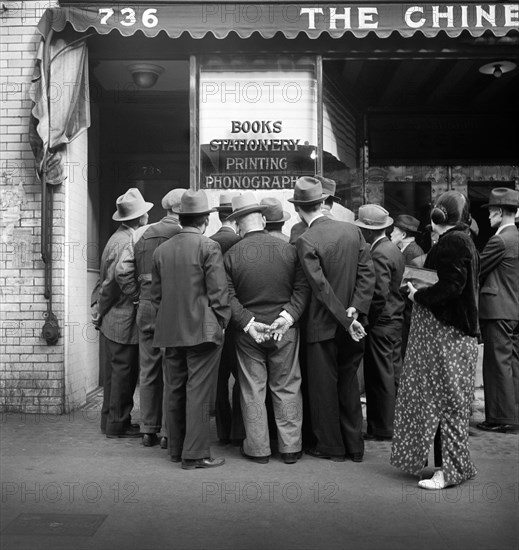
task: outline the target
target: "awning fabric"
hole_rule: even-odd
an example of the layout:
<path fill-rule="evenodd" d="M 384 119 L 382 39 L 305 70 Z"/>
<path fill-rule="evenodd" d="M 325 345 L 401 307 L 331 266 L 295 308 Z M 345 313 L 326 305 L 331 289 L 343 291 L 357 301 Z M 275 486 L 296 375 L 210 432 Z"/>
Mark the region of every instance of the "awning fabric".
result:
<path fill-rule="evenodd" d="M 416 3 L 412 4 L 380 2 L 348 4 L 302 3 L 184 3 L 154 4 L 147 2 L 140 4 L 119 4 L 78 5 L 46 9 L 39 25 L 40 32 L 45 36 L 51 28 L 57 32 L 62 31 L 68 22 L 78 33 L 91 29 L 105 35 L 115 30 L 124 36 L 130 36 L 141 30 L 147 37 L 153 37 L 163 31 L 171 38 L 176 38 L 186 31 L 194 38 L 202 38 L 210 32 L 218 38 L 224 38 L 233 31 L 242 38 L 248 38 L 256 31 L 264 38 L 270 38 L 280 31 L 287 38 L 294 38 L 301 32 L 312 38 L 317 38 L 325 32 L 336 39 L 351 32 L 355 37 L 363 37 L 372 32 L 383 39 L 396 31 L 405 38 L 421 32 L 428 37 L 433 37 L 442 31 L 451 37 L 456 37 L 466 30 L 473 36 L 479 36 L 488 31 L 499 37 L 519 30 L 519 3 L 474 4 L 469 2 L 445 4 Z"/>

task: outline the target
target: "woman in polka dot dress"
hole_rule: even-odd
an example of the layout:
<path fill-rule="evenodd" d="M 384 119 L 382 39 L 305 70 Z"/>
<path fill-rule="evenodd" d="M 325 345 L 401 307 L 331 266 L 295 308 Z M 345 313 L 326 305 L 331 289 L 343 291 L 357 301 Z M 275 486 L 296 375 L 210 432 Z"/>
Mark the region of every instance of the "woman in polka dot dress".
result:
<path fill-rule="evenodd" d="M 470 220 L 468 199 L 457 191 L 448 191 L 439 198 L 431 213 L 432 228 L 440 235 L 438 243 L 429 252 L 424 267 L 438 271 L 438 282 L 427 288 L 417 289 L 409 282 L 409 297 L 415 303 L 403 370 L 397 397 L 391 464 L 406 472 L 420 476 L 425 464 L 436 433 L 441 449 L 435 449 L 435 472 L 432 478 L 420 481 L 419 486 L 426 489 L 442 489 L 447 486 L 458 484 L 476 475 L 476 469 L 470 458 L 468 447 L 469 418 L 474 386 L 477 351 L 477 337 L 479 332 L 477 303 L 479 270 L 479 255 L 467 231 Z"/>

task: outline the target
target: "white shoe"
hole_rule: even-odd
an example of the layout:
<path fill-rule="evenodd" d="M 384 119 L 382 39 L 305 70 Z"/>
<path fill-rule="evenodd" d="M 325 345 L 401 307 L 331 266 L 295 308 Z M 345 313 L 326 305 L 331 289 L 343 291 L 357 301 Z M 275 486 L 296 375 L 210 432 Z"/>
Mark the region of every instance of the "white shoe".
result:
<path fill-rule="evenodd" d="M 418 486 L 424 489 L 433 490 L 438 490 L 446 488 L 446 483 L 444 477 L 443 470 L 436 470 L 432 478 L 419 481 Z"/>

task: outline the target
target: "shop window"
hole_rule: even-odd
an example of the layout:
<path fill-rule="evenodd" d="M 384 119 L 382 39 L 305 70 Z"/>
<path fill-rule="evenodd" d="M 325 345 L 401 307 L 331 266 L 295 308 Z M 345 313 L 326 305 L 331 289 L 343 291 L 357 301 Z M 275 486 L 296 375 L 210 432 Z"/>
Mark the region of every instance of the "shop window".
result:
<path fill-rule="evenodd" d="M 298 177 L 305 175 L 314 175 L 317 171 L 318 141 L 318 92 L 316 58 L 301 58 L 285 57 L 273 59 L 200 59 L 197 66 L 198 112 L 196 125 L 198 129 L 197 157 L 195 163 L 196 184 L 204 189 L 273 190 L 292 189 Z"/>

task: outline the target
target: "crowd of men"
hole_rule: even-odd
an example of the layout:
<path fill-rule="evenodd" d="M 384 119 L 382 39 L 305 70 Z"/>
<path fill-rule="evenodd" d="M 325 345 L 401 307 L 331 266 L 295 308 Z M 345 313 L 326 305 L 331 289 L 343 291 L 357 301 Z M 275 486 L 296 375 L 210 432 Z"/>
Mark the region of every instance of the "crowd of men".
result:
<path fill-rule="evenodd" d="M 160 444 L 183 469 L 208 468 L 222 465 L 225 459 L 210 456 L 210 419 L 214 412 L 220 443 L 238 443 L 243 458 L 266 465 L 272 454 L 271 442 L 277 439 L 277 450 L 285 464 L 295 464 L 305 453 L 328 460 L 363 462 L 364 441 L 392 439 L 396 395 L 413 307 L 402 289 L 405 265 L 423 265 L 424 252 L 415 241 L 420 222 L 409 214 L 391 218 L 382 205 L 361 205 L 356 221 L 352 212 L 339 204 L 332 179 L 304 176 L 297 181 L 291 200 L 300 219 L 288 236 L 281 229 L 290 216 L 274 196 L 258 201 L 252 192 L 223 192 L 217 208 L 210 208 L 204 191 L 173 189 L 161 201 L 166 214 L 160 222 L 148 225 L 149 204 L 134 187 L 118 198 L 113 219 L 121 223 L 103 250 L 99 281 L 92 297 L 93 319 L 101 334 L 101 349 L 104 354 L 104 395 L 100 430 L 109 438 L 141 437 L 145 447 Z M 519 423 L 519 233 L 513 221 L 519 205 L 519 192 L 503 188 L 492 191 L 488 207 L 491 226 L 498 230 L 482 252 L 481 303 L 486 419 L 478 428 L 490 431 L 511 432 Z M 363 359 L 368 428 L 364 434 L 360 387 L 357 372 Z M 133 395 L 139 379 L 141 426 L 132 423 Z M 211 237 L 205 236 L 210 214 L 217 211 L 223 227 Z M 230 395 L 231 374 L 234 381 Z"/>

